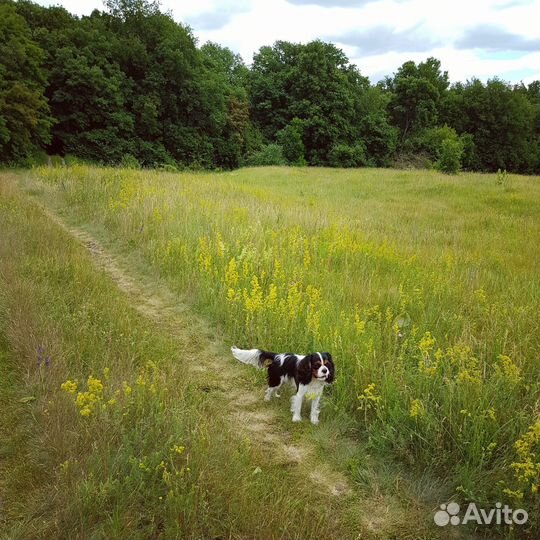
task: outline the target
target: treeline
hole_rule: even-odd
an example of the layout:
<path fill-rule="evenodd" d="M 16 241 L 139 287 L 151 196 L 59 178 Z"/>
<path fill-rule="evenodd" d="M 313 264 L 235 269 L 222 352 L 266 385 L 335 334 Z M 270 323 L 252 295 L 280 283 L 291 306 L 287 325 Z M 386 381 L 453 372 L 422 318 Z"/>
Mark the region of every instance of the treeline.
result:
<path fill-rule="evenodd" d="M 540 172 L 540 82 L 512 86 L 495 78 L 485 84 L 477 80 L 451 85 L 438 60 L 431 58 L 422 63 L 406 62 L 389 78 L 373 86 L 335 45 L 317 40 L 304 45 L 280 41 L 258 50 L 249 69 L 238 54 L 211 42 L 198 47 L 190 28 L 175 22 L 170 14 L 161 12 L 158 3 L 145 0 L 106 0 L 105 9 L 80 18 L 59 7 L 46 8 L 28 1 L 0 0 L 0 161 L 11 164 L 27 162 L 40 154 L 69 155 L 96 162 L 229 169 L 243 165 L 284 164 L 348 167 L 402 165 L 437 166 L 448 171 L 463 169 L 486 171 L 502 169 L 525 173 Z"/>

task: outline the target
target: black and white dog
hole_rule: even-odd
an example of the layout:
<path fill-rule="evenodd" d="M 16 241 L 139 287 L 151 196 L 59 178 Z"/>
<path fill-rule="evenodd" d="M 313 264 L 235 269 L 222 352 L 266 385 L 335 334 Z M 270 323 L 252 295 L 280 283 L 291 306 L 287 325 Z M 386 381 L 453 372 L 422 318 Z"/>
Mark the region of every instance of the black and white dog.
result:
<path fill-rule="evenodd" d="M 333 382 L 335 375 L 335 370 L 331 355 L 326 352 L 318 352 L 307 355 L 301 355 L 289 353 L 275 353 L 257 349 L 243 350 L 234 346 L 230 348 L 234 357 L 243 363 L 252 365 L 260 369 L 267 368 L 268 372 L 268 386 L 264 398 L 267 402 L 274 395 L 279 398 L 278 390 L 282 384 L 288 380 L 294 384 L 297 391 L 292 399 L 291 410 L 293 414 L 292 421 L 297 422 L 301 421 L 301 408 L 304 397 L 312 400 L 310 419 L 313 424 L 319 424 L 319 404 L 324 387 Z"/>

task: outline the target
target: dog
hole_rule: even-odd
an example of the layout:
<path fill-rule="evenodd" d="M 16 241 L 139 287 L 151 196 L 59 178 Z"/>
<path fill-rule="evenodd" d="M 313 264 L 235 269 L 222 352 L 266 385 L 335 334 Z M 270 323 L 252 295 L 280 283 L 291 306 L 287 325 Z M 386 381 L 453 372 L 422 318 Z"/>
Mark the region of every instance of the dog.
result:
<path fill-rule="evenodd" d="M 319 403 L 325 386 L 332 383 L 335 378 L 335 368 L 330 352 L 317 352 L 307 355 L 301 355 L 290 353 L 275 353 L 258 349 L 243 350 L 234 346 L 230 348 L 234 357 L 241 362 L 262 369 L 266 368 L 268 373 L 268 387 L 265 393 L 264 399 L 269 402 L 273 395 L 279 398 L 278 390 L 284 382 L 289 381 L 295 385 L 296 393 L 292 398 L 291 409 L 293 422 L 300 422 L 302 404 L 304 397 L 312 400 L 310 416 L 311 423 L 319 424 Z"/>

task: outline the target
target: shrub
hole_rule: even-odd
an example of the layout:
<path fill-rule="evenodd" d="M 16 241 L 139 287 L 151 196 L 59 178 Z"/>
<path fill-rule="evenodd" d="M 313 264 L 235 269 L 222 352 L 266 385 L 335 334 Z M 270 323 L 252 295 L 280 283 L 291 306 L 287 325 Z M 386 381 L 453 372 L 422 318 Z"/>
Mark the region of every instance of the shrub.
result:
<path fill-rule="evenodd" d="M 482 165 L 477 154 L 476 148 L 473 135 L 467 133 L 463 133 L 460 137 L 463 147 L 462 164 L 462 168 L 468 170 L 482 170 Z"/>
<path fill-rule="evenodd" d="M 443 141 L 448 139 L 453 140 L 458 140 L 459 136 L 454 129 L 445 125 L 441 127 L 431 128 L 422 131 L 407 143 L 407 150 L 416 153 L 427 153 L 433 161 L 438 160 Z"/>
<path fill-rule="evenodd" d="M 398 130 L 389 124 L 387 116 L 385 112 L 380 111 L 375 113 L 369 114 L 362 119 L 360 126 L 360 131 L 361 137 L 366 147 L 366 153 L 368 157 L 368 161 L 376 166 L 384 166 L 388 165 L 390 161 L 390 157 L 396 149 L 397 144 Z"/>
<path fill-rule="evenodd" d="M 395 155 L 391 162 L 391 167 L 399 169 L 433 169 L 433 162 L 429 154 L 425 152 L 414 153 L 412 152 L 403 152 Z"/>
<path fill-rule="evenodd" d="M 283 150 L 281 146 L 277 144 L 269 144 L 262 147 L 262 149 L 250 155 L 246 161 L 246 165 L 251 166 L 276 166 L 285 165 L 286 161 L 283 155 Z"/>
<path fill-rule="evenodd" d="M 450 174 L 457 174 L 461 167 L 461 159 L 463 152 L 463 143 L 458 139 L 447 138 L 442 141 L 439 152 L 439 158 L 436 164 L 437 168 L 441 171 Z"/>
<path fill-rule="evenodd" d="M 303 133 L 303 124 L 301 120 L 297 118 L 294 118 L 291 123 L 277 133 L 277 140 L 283 150 L 283 156 L 290 164 L 297 165 L 305 165 L 306 163 L 304 155 L 305 149 L 302 137 Z"/>
<path fill-rule="evenodd" d="M 329 165 L 333 167 L 351 168 L 366 165 L 366 152 L 365 145 L 361 142 L 353 146 L 351 146 L 344 144 L 338 144 L 332 147 L 329 154 Z"/>
<path fill-rule="evenodd" d="M 128 153 L 129 154 L 124 154 L 120 162 L 120 166 L 123 168 L 132 169 L 140 169 L 140 164 L 138 160 L 133 155 Z"/>

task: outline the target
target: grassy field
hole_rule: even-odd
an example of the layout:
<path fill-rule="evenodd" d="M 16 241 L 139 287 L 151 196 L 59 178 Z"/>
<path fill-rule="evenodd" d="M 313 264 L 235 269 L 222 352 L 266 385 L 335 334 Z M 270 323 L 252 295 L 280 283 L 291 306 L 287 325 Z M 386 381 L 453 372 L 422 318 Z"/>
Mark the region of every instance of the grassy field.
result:
<path fill-rule="evenodd" d="M 340 500 L 309 482 L 299 467 L 277 454 L 268 454 L 268 448 L 224 417 L 229 389 L 221 379 L 221 370 L 196 371 L 202 356 L 215 363 L 217 352 L 206 345 L 209 330 L 196 324 L 191 317 L 169 320 L 170 328 L 149 318 L 152 306 L 137 306 L 135 295 L 122 294 L 115 279 L 94 266 L 90 253 L 17 189 L 15 179 L 3 175 L 0 182 L 0 401 L 3 410 L 0 416 L 0 538 L 12 540 L 50 539 L 249 538 L 343 538 L 363 531 L 360 513 L 353 514 L 355 498 L 346 494 Z M 249 382 L 239 377 L 235 382 L 243 387 Z M 151 300 L 156 289 L 149 289 Z"/>
<path fill-rule="evenodd" d="M 182 174 L 82 167 L 38 169 L 20 176 L 22 188 L 76 226 L 85 227 L 122 256 L 138 255 L 141 267 L 156 274 L 194 312 L 204 318 L 227 345 L 296 351 L 329 350 L 337 361 L 338 379 L 323 404 L 319 433 L 299 426 L 296 436 L 319 444 L 323 461 L 328 455 L 328 424 L 348 452 L 334 455 L 334 466 L 342 468 L 355 490 L 374 501 L 378 480 L 370 476 L 368 461 L 407 469 L 412 486 L 391 489 L 412 515 L 414 491 L 425 510 L 448 500 L 506 503 L 529 510 L 529 529 L 490 531 L 512 536 L 534 534 L 540 509 L 537 491 L 540 480 L 539 358 L 540 348 L 540 179 L 511 175 L 502 186 L 495 175 L 463 174 L 453 178 L 429 171 L 260 168 L 217 174 Z M 41 431 L 27 403 L 19 403 L 3 422 L 26 443 L 34 471 L 23 461 L 16 488 L 28 492 L 36 509 L 52 498 L 31 483 L 42 474 L 58 487 L 54 507 L 60 515 L 47 521 L 47 534 L 56 523 L 69 523 L 71 539 L 77 527 L 107 537 L 129 525 L 144 539 L 156 534 L 250 538 L 261 522 L 266 527 L 257 538 L 356 537 L 435 538 L 443 533 L 404 520 L 378 532 L 351 517 L 355 502 L 337 503 L 291 475 L 266 467 L 264 482 L 252 474 L 260 447 L 244 448 L 231 432 L 221 430 L 213 399 L 203 399 L 166 359 L 179 354 L 166 331 L 149 331 L 107 278 L 89 270 L 82 248 L 69 242 L 12 183 L 5 183 L 0 210 L 1 230 L 12 231 L 0 240 L 6 319 L 3 323 L 5 358 L 23 355 L 28 365 L 6 360 L 2 369 L 30 396 L 39 396 Z M 126 491 L 137 494 L 106 521 L 86 522 Z M 309 500 L 321 496 L 328 513 L 310 521 Z M 279 525 L 278 504 L 292 504 L 297 514 L 285 525 Z M 141 516 L 136 512 L 151 484 L 159 495 Z M 225 504 L 237 477 L 247 478 L 245 492 Z M 132 484 L 116 483 L 115 468 L 120 467 Z M 260 376 L 251 374 L 253 384 L 264 386 Z M 80 387 L 59 386 L 76 378 Z M 43 357 L 55 358 L 45 369 Z M 162 476 L 177 482 L 172 489 Z"/>

